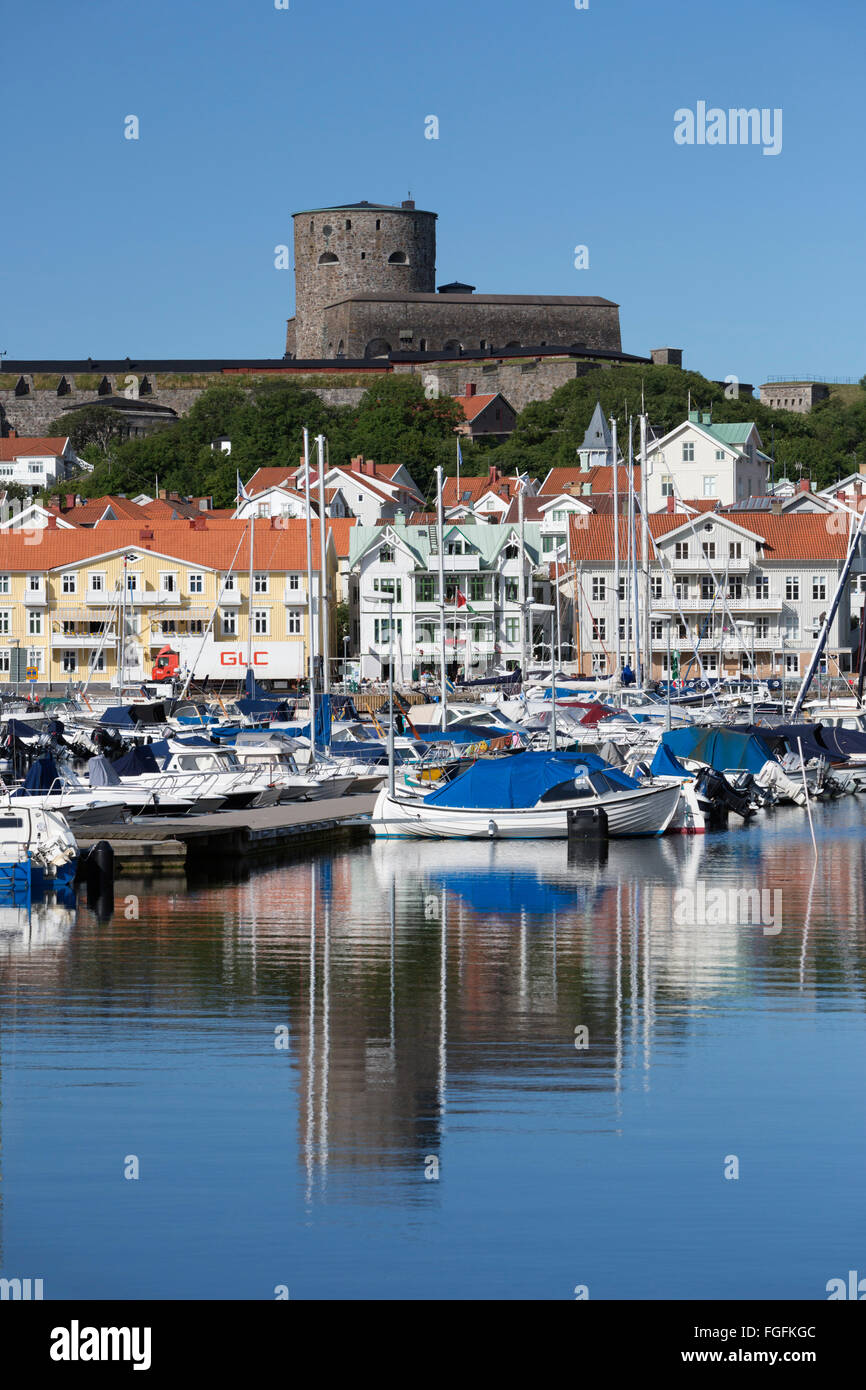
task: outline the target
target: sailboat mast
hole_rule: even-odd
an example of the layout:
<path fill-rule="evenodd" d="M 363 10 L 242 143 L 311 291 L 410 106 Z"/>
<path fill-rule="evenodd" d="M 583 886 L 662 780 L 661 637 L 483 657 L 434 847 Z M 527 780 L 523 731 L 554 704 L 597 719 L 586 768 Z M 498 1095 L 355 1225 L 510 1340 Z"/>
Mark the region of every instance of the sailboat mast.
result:
<path fill-rule="evenodd" d="M 323 671 L 323 692 L 328 695 L 330 691 L 329 656 L 329 629 L 328 590 L 326 572 L 325 491 L 324 484 L 325 462 L 325 435 L 318 435 L 317 440 L 319 477 L 318 482 L 319 501 L 320 553 L 321 578 L 320 582 L 322 625 Z"/>
<path fill-rule="evenodd" d="M 642 545 L 641 549 L 644 581 L 643 588 L 643 630 L 642 639 L 643 665 L 646 669 L 641 669 L 641 681 L 642 685 L 651 675 L 650 620 L 650 566 L 649 547 L 647 457 L 647 416 L 643 409 L 640 418 L 640 460 L 641 474 L 640 501 L 642 521 Z"/>
<path fill-rule="evenodd" d="M 316 762 L 315 737 L 315 647 L 314 610 L 312 572 L 312 535 L 311 514 L 309 429 L 303 428 L 305 487 L 307 584 L 308 672 L 310 724 L 310 765 Z"/>
<path fill-rule="evenodd" d="M 446 612 L 445 603 L 443 517 L 443 471 L 440 465 L 436 469 L 437 491 L 437 534 L 440 635 L 441 730 L 445 731 L 447 723 L 446 653 L 445 616 Z"/>
<path fill-rule="evenodd" d="M 251 510 L 250 517 L 249 550 L 249 582 L 248 605 L 248 631 L 247 654 L 247 672 L 252 673 L 253 612 L 254 560 L 254 527 L 255 517 L 254 510 Z"/>
<path fill-rule="evenodd" d="M 619 513 L 617 426 L 615 417 L 610 420 L 612 440 L 614 520 L 613 527 L 614 561 L 614 592 L 615 600 L 613 604 L 615 636 L 615 678 L 619 680 L 622 667 L 621 656 L 621 643 L 619 621 L 620 561 L 619 540 Z"/>

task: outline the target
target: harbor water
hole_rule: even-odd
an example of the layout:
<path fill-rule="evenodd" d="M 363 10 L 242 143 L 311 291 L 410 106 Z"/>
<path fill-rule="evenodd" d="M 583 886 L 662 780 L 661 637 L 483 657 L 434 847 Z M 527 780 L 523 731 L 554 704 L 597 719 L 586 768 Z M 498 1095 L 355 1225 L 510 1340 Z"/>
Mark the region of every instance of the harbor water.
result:
<path fill-rule="evenodd" d="M 866 1268 L 864 1143 L 866 801 L 852 797 L 814 807 L 818 862 L 802 809 L 776 809 L 725 833 L 580 847 L 560 842 L 363 842 L 318 853 L 293 853 L 235 876 L 118 881 L 113 912 L 99 916 L 84 899 L 0 911 L 0 1275 L 43 1280 L 44 1298 L 145 1298 L 826 1299 L 828 1281 Z"/>

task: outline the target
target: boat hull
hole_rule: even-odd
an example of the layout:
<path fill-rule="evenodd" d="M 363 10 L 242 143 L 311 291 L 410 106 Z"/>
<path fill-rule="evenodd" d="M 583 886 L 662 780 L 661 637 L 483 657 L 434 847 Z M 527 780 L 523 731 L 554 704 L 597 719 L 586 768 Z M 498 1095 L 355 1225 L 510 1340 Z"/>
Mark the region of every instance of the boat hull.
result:
<path fill-rule="evenodd" d="M 663 835 L 680 804 L 680 787 L 674 783 L 592 798 L 583 797 L 573 802 L 537 805 L 531 808 L 512 808 L 466 809 L 431 805 L 423 799 L 391 798 L 385 789 L 379 793 L 371 818 L 371 827 L 377 838 L 490 839 L 568 839 L 568 810 L 604 809 L 608 819 L 608 833 L 612 838 Z"/>

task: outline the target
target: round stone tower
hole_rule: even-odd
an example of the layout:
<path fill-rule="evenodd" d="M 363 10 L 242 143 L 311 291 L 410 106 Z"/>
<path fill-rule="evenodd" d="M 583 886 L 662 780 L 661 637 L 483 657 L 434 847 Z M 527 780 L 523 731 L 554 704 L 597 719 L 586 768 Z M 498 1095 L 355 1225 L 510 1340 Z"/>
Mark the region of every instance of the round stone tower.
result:
<path fill-rule="evenodd" d="M 300 212 L 293 214 L 296 299 L 294 349 L 297 358 L 328 358 L 345 355 L 345 350 L 324 323 L 323 308 L 354 295 L 435 293 L 435 213 L 417 210 L 411 199 L 396 207 L 365 202 Z"/>

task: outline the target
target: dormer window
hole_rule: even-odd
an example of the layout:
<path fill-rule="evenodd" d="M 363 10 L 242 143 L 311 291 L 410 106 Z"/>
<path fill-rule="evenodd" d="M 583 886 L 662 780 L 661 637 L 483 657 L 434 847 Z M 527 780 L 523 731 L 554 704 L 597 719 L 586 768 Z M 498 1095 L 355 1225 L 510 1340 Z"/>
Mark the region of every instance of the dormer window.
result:
<path fill-rule="evenodd" d="M 381 546 L 380 545 L 378 558 L 380 563 L 389 564 L 394 563 L 394 546 L 386 544 Z"/>

